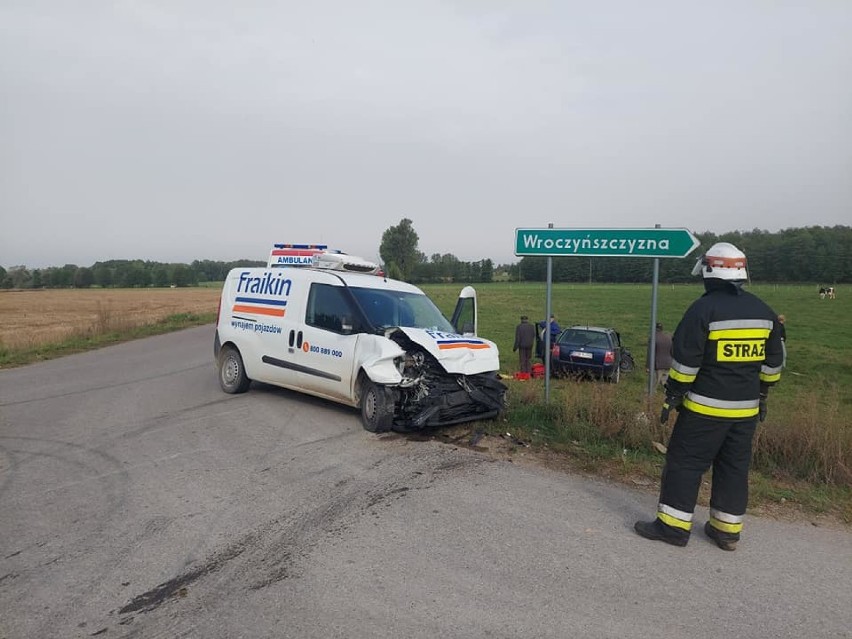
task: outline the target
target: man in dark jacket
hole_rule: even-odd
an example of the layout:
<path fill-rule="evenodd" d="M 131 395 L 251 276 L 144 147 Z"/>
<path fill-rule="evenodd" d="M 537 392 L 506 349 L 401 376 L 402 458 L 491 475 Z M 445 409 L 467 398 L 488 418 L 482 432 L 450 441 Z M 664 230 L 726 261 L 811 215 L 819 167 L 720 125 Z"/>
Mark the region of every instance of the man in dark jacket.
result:
<path fill-rule="evenodd" d="M 544 349 L 546 341 L 546 332 L 549 327 L 551 348 L 562 330 L 554 314 L 551 314 L 549 320 L 544 320 L 537 322 L 536 343 L 536 356 L 540 358 L 544 359 Z"/>
<path fill-rule="evenodd" d="M 702 273 L 706 292 L 687 309 L 673 336 L 673 354 L 660 421 L 666 424 L 671 409 L 678 409 L 678 414 L 668 445 L 656 518 L 652 521 L 637 521 L 634 527 L 639 536 L 685 547 L 690 537 L 694 511 L 702 476 L 713 465 L 709 518 L 704 527 L 705 535 L 724 550 L 734 550 L 740 538 L 748 499 L 748 474 L 756 425 L 766 419 L 768 389 L 780 379 L 782 366 L 781 330 L 775 312 L 760 299 L 741 289 L 747 278 L 745 255 L 733 245 L 725 242 L 714 244 L 697 263 L 692 274 Z"/>
<path fill-rule="evenodd" d="M 662 323 L 657 323 L 656 327 L 654 344 L 655 344 L 654 354 L 655 370 L 655 387 L 660 386 L 664 387 L 668 377 L 668 372 L 671 366 L 672 360 L 672 334 L 664 331 Z M 646 361 L 650 363 L 650 344 Z"/>
<path fill-rule="evenodd" d="M 520 322 L 516 327 L 513 351 L 519 352 L 519 361 L 520 371 L 524 373 L 531 373 L 531 362 L 532 350 L 535 342 L 536 334 L 535 326 L 528 321 L 528 316 L 524 315 L 520 317 Z"/>

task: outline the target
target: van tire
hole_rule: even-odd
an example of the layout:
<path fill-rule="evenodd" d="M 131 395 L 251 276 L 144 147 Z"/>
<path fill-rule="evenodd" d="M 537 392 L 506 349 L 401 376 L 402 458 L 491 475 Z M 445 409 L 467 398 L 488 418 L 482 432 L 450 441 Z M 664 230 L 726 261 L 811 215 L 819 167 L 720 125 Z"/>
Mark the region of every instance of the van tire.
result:
<path fill-rule="evenodd" d="M 368 431 L 376 433 L 390 431 L 393 425 L 394 405 L 390 391 L 384 386 L 375 384 L 365 376 L 361 381 L 360 398 L 360 406 L 363 428 Z"/>
<path fill-rule="evenodd" d="M 232 394 L 245 393 L 249 388 L 251 381 L 246 374 L 244 364 L 239 351 L 233 346 L 227 345 L 222 348 L 219 355 L 219 380 L 220 386 L 225 393 Z"/>

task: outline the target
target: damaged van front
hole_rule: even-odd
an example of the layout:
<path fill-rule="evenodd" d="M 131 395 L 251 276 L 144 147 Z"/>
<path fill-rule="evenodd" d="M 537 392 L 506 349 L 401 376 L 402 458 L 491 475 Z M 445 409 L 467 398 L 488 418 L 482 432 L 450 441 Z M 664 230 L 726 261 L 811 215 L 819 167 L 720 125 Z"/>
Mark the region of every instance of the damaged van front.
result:
<path fill-rule="evenodd" d="M 497 417 L 504 409 L 506 389 L 499 377 L 499 353 L 495 343 L 477 336 L 476 291 L 466 286 L 461 292 L 452 320 L 445 318 L 430 298 L 416 286 L 384 277 L 377 266 L 351 255 L 310 247 L 293 256 L 282 249 L 266 269 L 233 269 L 224 284 L 214 348 L 220 372 L 220 383 L 225 392 L 244 392 L 254 380 L 297 390 L 359 408 L 364 426 L 368 431 L 413 430 Z"/>

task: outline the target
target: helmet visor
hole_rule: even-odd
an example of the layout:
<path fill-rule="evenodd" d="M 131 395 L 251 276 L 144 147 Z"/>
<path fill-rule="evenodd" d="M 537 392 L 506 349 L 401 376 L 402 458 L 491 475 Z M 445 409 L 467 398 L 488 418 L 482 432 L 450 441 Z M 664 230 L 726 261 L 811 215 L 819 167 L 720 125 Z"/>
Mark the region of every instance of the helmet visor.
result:
<path fill-rule="evenodd" d="M 705 263 L 704 255 L 703 257 L 698 258 L 691 272 L 691 276 L 696 276 L 702 273 L 702 268 Z"/>

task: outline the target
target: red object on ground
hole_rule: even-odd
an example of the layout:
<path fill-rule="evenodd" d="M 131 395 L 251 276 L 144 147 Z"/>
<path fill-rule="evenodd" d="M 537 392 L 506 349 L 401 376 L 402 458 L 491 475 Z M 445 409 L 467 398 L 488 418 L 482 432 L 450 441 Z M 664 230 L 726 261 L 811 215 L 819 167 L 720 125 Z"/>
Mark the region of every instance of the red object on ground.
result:
<path fill-rule="evenodd" d="M 544 364 L 540 363 L 536 363 L 532 365 L 532 374 L 531 374 L 533 378 L 543 378 L 545 373 L 545 369 Z"/>
<path fill-rule="evenodd" d="M 515 379 L 520 380 L 529 380 L 530 378 L 530 373 L 522 372 L 516 372 L 514 375 Z"/>

